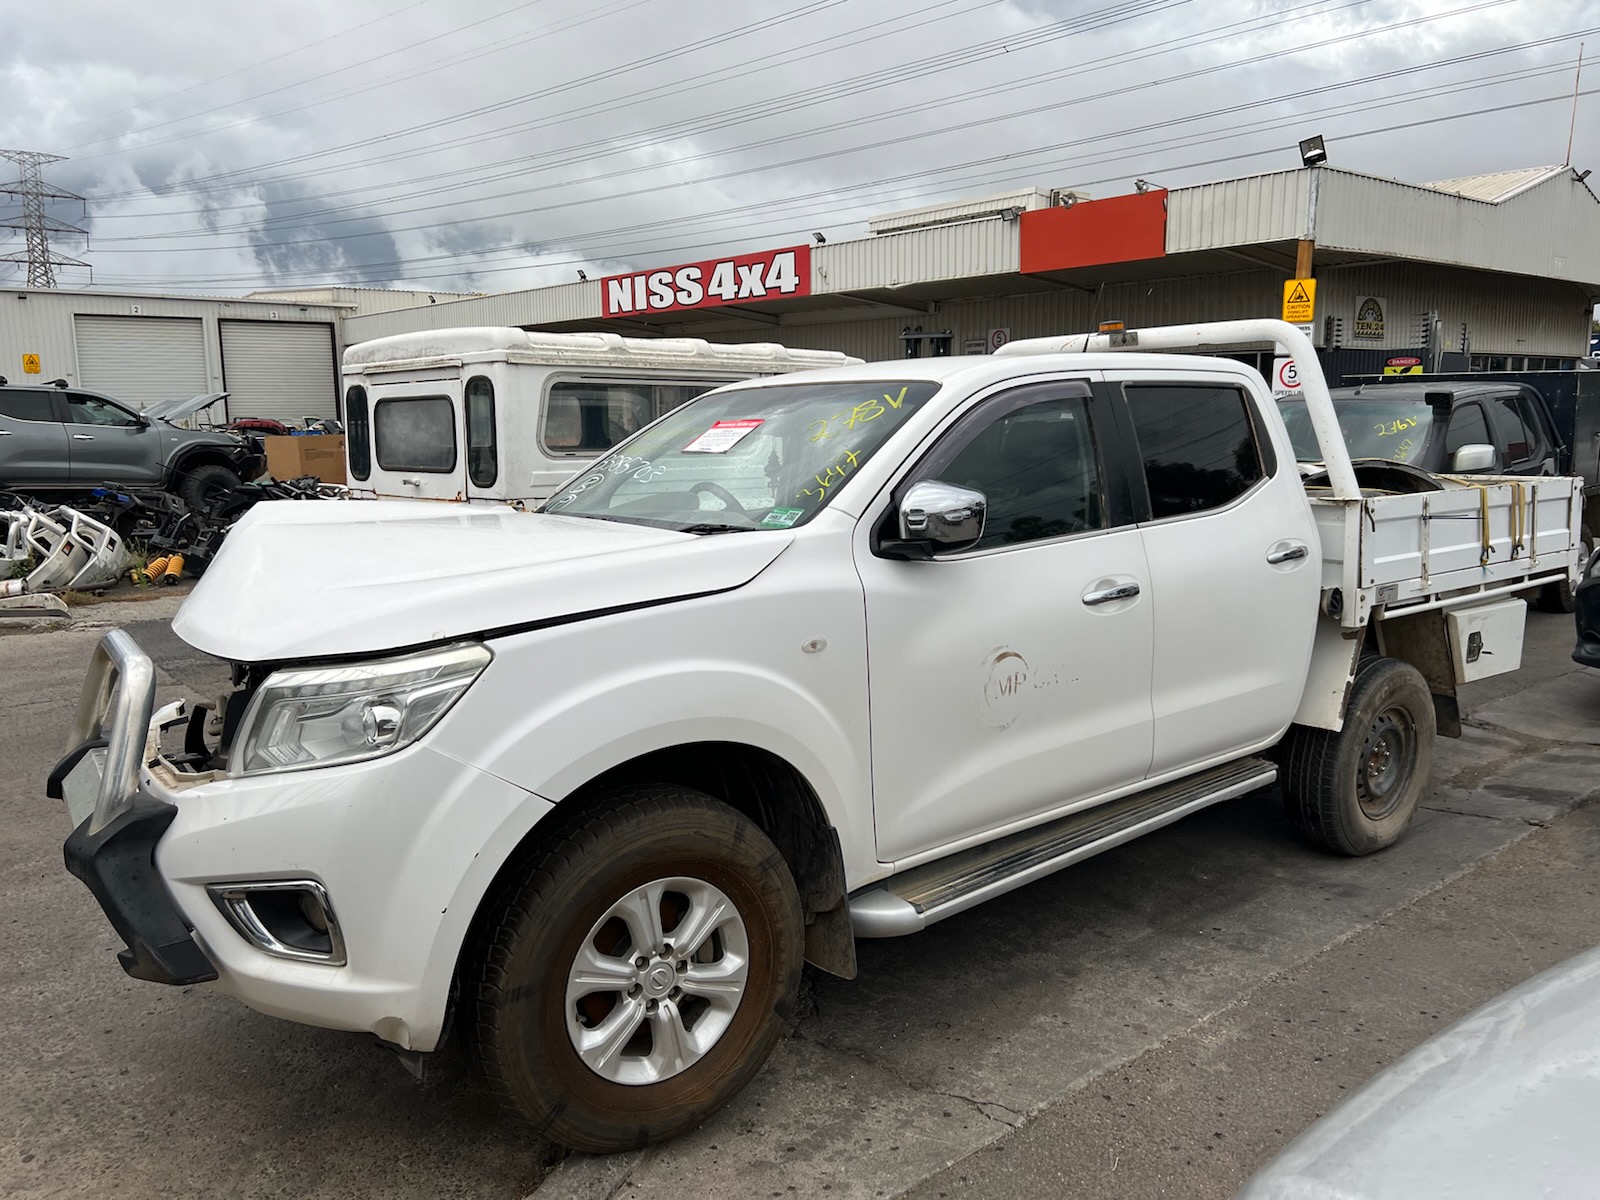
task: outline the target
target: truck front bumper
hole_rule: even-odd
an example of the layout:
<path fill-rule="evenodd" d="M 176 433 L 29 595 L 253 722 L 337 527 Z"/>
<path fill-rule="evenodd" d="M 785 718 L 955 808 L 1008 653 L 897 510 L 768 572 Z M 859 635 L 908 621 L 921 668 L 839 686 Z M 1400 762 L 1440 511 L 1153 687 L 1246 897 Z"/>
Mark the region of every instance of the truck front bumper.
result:
<path fill-rule="evenodd" d="M 129 636 L 114 630 L 96 653 L 73 732 L 74 747 L 50 775 L 49 794 L 67 800 L 75 826 L 64 847 L 67 869 L 89 887 L 126 946 L 118 961 L 135 978 L 170 984 L 204 983 L 270 1015 L 323 1027 L 370 1033 L 408 1049 L 433 1050 L 442 1034 L 457 961 L 481 888 L 462 882 L 504 825 L 526 821 L 529 804 L 542 811 L 548 804 L 517 787 L 419 744 L 382 759 L 292 773 L 233 778 L 218 774 L 185 786 L 155 756 L 154 667 Z M 325 948 L 285 930 L 298 918 L 281 897 L 308 889 L 323 905 Z M 248 897 L 274 893 L 281 901 L 252 911 Z"/>

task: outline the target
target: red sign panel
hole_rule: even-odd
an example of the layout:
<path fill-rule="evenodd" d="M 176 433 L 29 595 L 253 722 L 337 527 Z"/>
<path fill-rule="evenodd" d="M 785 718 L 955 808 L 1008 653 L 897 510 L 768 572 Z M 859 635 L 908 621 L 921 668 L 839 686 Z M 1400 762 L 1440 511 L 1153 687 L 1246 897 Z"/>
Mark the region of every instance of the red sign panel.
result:
<path fill-rule="evenodd" d="M 602 279 L 602 315 L 608 318 L 721 306 L 811 294 L 810 245 L 799 246 L 610 277 Z"/>
<path fill-rule="evenodd" d="M 1156 189 L 1146 193 L 1113 197 L 1021 213 L 1020 262 L 1022 273 L 1037 273 L 1164 257 L 1165 251 L 1166 219 L 1166 191 Z"/>

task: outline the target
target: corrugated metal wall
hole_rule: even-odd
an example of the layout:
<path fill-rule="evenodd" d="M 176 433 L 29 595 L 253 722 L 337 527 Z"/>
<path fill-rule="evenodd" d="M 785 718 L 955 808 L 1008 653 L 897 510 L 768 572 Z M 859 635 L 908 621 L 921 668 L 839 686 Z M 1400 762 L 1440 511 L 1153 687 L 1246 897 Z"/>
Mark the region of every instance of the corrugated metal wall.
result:
<path fill-rule="evenodd" d="M 1009 328 L 1013 339 L 1085 331 L 1106 320 L 1122 320 L 1131 327 L 1280 315 L 1282 276 L 1266 270 L 1221 275 L 1107 285 L 1093 292 L 1071 290 L 941 304 L 936 314 L 807 324 L 787 318 L 779 327 L 722 325 L 713 331 L 696 328 L 695 335 L 728 342 L 775 341 L 794 347 L 837 350 L 870 360 L 899 357 L 903 353 L 902 330 L 919 324 L 924 331 L 950 331 L 956 353 L 964 341 L 985 338 L 991 328 Z M 1587 299 L 1575 285 L 1417 264 L 1318 268 L 1318 341 L 1323 317 L 1330 313 L 1344 317 L 1347 348 L 1362 346 L 1352 338 L 1356 295 L 1383 295 L 1395 327 L 1381 345 L 1395 350 L 1413 345 L 1403 329 L 1411 316 L 1434 306 L 1440 312 L 1445 347 L 1452 350 L 1462 321 L 1470 326 L 1473 352 L 1575 356 L 1586 353 L 1589 323 Z"/>
<path fill-rule="evenodd" d="M 1169 193 L 1166 250 L 1170 254 L 1228 246 L 1297 239 L 1306 236 L 1310 171 L 1288 171 L 1175 190 Z"/>
<path fill-rule="evenodd" d="M 165 297 L 80 292 L 68 290 L 0 290 L 0 374 L 15 382 L 22 379 L 22 354 L 38 354 L 41 358 L 41 374 L 34 379 L 66 378 L 71 383 L 81 383 L 74 338 L 75 315 L 201 318 L 205 331 L 207 388 L 219 391 L 224 387 L 217 319 L 221 317 L 268 319 L 276 311 L 281 319 L 325 323 L 338 333 L 337 309 L 288 301 Z"/>
<path fill-rule="evenodd" d="M 820 246 L 813 251 L 814 293 L 847 292 L 945 280 L 1016 273 L 1020 268 L 1019 222 L 993 219 L 876 236 L 861 240 Z"/>
<path fill-rule="evenodd" d="M 1351 348 L 1380 345 L 1396 348 L 1418 344 L 1404 330 L 1414 318 L 1431 308 L 1439 312 L 1444 349 L 1457 351 L 1461 324 L 1465 321 L 1471 334 L 1471 353 L 1560 355 L 1573 358 L 1587 353 L 1591 306 L 1579 285 L 1517 276 L 1491 276 L 1459 268 L 1410 263 L 1318 268 L 1317 316 L 1319 324 L 1330 315 L 1344 318 L 1344 346 Z M 1386 300 L 1386 335 L 1383 343 L 1363 342 L 1353 337 L 1356 296 L 1373 294 Z"/>
<path fill-rule="evenodd" d="M 1320 183 L 1317 212 L 1317 243 L 1325 248 L 1396 255 L 1442 263 L 1469 263 L 1478 268 L 1570 279 L 1600 280 L 1600 236 L 1580 236 L 1580 231 L 1598 231 L 1595 200 L 1584 184 L 1565 173 L 1497 205 L 1390 181 L 1341 172 L 1327 172 Z"/>

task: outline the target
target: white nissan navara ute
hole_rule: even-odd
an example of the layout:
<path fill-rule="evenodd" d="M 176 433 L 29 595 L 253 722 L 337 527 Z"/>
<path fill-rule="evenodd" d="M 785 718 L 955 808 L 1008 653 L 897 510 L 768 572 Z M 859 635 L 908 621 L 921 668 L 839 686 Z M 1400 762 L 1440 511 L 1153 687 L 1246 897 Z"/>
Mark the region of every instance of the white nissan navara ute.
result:
<path fill-rule="evenodd" d="M 638 1146 L 695 1126 L 751 1081 L 792 1018 L 803 963 L 852 977 L 856 938 L 906 935 L 1196 810 L 1277 783 L 1294 824 L 1334 852 L 1367 855 L 1401 836 L 1425 786 L 1436 733 L 1459 733 L 1456 684 L 1519 664 L 1525 591 L 1573 576 L 1582 495 L 1577 480 L 1436 477 L 1395 463 L 1350 462 L 1311 344 L 1291 325 L 1255 321 L 1020 342 L 993 356 L 874 363 L 733 384 L 671 411 L 568 481 L 536 512 L 374 500 L 258 505 L 240 522 L 172 625 L 189 645 L 232 664 L 236 688 L 215 707 L 154 709 L 154 664 L 123 631 L 106 634 L 91 665 L 68 751 L 47 784 L 72 814 L 65 856 L 124 940 L 127 973 L 162 984 L 207 984 L 263 1012 L 427 1053 L 453 1028 L 470 1040 L 493 1090 L 548 1137 L 593 1152 Z M 1297 360 L 1326 470 L 1305 475 L 1263 379 L 1238 361 L 1166 351 L 1278 343 Z"/>

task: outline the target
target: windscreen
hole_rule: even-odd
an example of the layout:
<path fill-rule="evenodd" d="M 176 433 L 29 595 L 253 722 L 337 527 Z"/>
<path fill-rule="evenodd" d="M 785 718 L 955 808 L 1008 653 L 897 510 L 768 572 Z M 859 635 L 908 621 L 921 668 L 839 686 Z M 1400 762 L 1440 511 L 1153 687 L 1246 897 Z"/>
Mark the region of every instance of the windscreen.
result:
<path fill-rule="evenodd" d="M 662 526 L 702 533 L 791 527 L 803 524 L 824 507 L 836 489 L 864 464 L 901 424 L 937 391 L 939 384 L 929 381 L 879 380 L 762 386 L 703 396 L 676 410 L 622 444 L 558 491 L 541 511 Z"/>
<path fill-rule="evenodd" d="M 1420 400 L 1373 397 L 1359 397 L 1346 399 L 1335 398 L 1334 409 L 1351 459 L 1376 458 L 1402 463 L 1413 462 L 1420 457 L 1433 425 L 1433 412 L 1428 404 Z M 1292 396 L 1279 401 L 1279 408 L 1289 432 L 1297 460 L 1304 462 L 1321 462 L 1324 456 L 1319 448 L 1305 400 Z"/>

